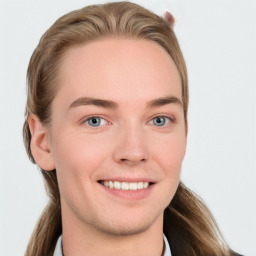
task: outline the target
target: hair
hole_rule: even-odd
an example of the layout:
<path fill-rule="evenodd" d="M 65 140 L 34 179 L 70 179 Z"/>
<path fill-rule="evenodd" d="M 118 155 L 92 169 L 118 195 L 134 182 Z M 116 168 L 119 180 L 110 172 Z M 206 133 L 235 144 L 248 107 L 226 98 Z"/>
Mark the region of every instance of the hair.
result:
<path fill-rule="evenodd" d="M 170 15 L 165 19 L 138 5 L 128 2 L 120 2 L 98 5 L 93 5 L 68 13 L 60 18 L 44 33 L 31 57 L 27 72 L 27 101 L 25 113 L 25 120 L 23 130 L 23 137 L 27 153 L 31 161 L 35 163 L 30 147 L 31 137 L 28 122 L 30 113 L 37 115 L 42 124 L 47 125 L 51 124 L 51 107 L 58 88 L 58 70 L 65 52 L 72 47 L 95 40 L 108 37 L 120 37 L 150 40 L 162 46 L 174 61 L 181 78 L 182 88 L 182 97 L 185 123 L 187 127 L 188 91 L 188 83 L 186 65 L 178 42 L 172 27 Z M 214 255 L 223 256 L 231 255 L 231 251 L 225 242 L 214 219 L 209 210 L 201 199 L 180 182 L 176 194 L 164 212 L 164 232 L 171 246 L 173 255 L 191 256 L 196 255 Z M 40 217 L 28 244 L 25 256 L 48 256 L 53 254 L 57 240 L 62 232 L 60 198 L 56 170 L 48 171 L 40 169 L 44 179 L 49 201 L 47 206 Z"/>

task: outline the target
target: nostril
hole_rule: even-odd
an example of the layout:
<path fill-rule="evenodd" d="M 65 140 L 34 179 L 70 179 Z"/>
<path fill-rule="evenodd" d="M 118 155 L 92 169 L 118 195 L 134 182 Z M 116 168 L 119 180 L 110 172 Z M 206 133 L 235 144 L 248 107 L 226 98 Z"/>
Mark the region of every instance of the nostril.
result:
<path fill-rule="evenodd" d="M 119 160 L 121 161 L 119 162 L 130 164 L 128 163 L 133 164 L 134 164 L 142 162 L 146 162 L 148 160 L 146 158 L 138 159 L 129 159 L 123 158 Z"/>
<path fill-rule="evenodd" d="M 123 148 L 116 151 L 114 156 L 114 160 L 117 162 L 125 164 L 133 164 L 144 163 L 148 161 L 149 160 L 149 156 L 147 152 L 135 150 L 130 149 L 128 150 Z"/>

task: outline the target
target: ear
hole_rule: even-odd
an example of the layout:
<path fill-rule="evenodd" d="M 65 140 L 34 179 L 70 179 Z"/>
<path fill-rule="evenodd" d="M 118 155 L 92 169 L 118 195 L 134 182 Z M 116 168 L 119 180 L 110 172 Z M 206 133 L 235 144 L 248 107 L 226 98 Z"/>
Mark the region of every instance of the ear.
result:
<path fill-rule="evenodd" d="M 171 28 L 173 28 L 175 24 L 175 19 L 173 15 L 168 11 L 165 11 L 164 16 L 164 18 Z"/>
<path fill-rule="evenodd" d="M 48 128 L 44 125 L 41 122 L 37 116 L 33 114 L 30 114 L 29 117 L 28 122 L 30 130 L 31 136 L 31 143 L 30 145 L 32 154 L 38 166 L 42 169 L 48 171 L 54 170 L 55 168 L 54 162 L 52 158 L 49 137 L 50 139 Z"/>

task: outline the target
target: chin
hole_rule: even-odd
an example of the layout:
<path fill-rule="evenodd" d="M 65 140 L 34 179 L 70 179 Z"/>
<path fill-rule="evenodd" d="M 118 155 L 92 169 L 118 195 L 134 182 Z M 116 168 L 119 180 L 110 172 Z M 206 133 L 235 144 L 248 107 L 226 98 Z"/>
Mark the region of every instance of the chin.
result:
<path fill-rule="evenodd" d="M 135 225 L 131 226 L 128 221 L 126 224 L 127 225 L 95 225 L 94 223 L 94 228 L 95 228 L 102 233 L 105 233 L 106 235 L 115 236 L 131 236 L 139 234 L 144 232 L 149 229 L 151 225 L 142 224 L 138 225 Z"/>
<path fill-rule="evenodd" d="M 95 219 L 92 223 L 93 227 L 100 232 L 112 236 L 130 236 L 139 234 L 144 232 L 151 228 L 156 222 L 162 221 L 162 214 L 160 219 L 158 215 L 158 217 L 154 218 L 151 216 L 143 216 L 143 218 L 132 218 L 134 219 L 128 218 L 123 219 L 116 221 L 118 220 L 106 220 L 106 218 L 102 218 L 101 221 L 96 221 Z"/>

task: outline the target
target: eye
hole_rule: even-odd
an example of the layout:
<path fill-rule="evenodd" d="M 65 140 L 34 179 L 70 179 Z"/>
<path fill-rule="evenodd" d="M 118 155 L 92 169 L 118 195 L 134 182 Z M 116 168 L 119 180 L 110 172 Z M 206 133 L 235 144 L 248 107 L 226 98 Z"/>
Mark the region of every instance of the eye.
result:
<path fill-rule="evenodd" d="M 91 117 L 85 120 L 85 124 L 89 126 L 96 127 L 103 126 L 101 125 L 106 125 L 107 123 L 108 122 L 104 119 L 100 117 L 94 116 L 92 117 Z"/>
<path fill-rule="evenodd" d="M 159 116 L 155 117 L 148 123 L 153 125 L 155 126 L 162 127 L 171 122 L 173 122 L 173 121 L 170 117 L 162 116 Z"/>

